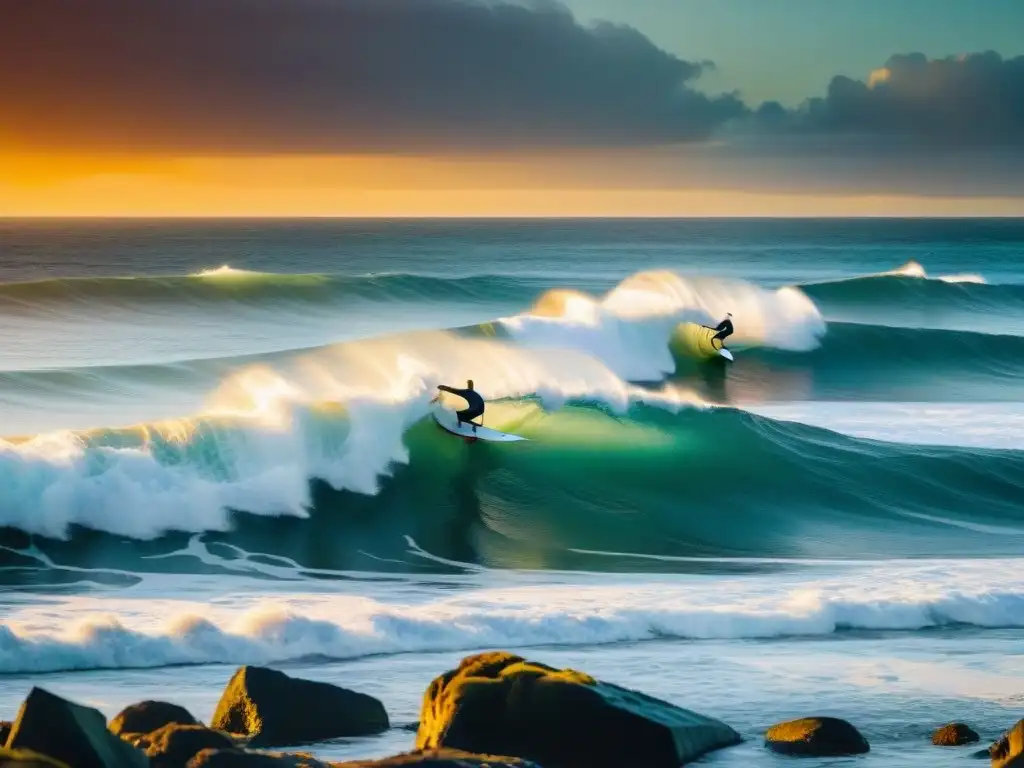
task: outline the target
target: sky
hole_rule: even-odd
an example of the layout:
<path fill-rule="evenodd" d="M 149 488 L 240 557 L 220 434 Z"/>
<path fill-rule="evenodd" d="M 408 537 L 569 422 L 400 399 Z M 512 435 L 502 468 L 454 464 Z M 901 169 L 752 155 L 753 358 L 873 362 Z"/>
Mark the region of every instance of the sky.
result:
<path fill-rule="evenodd" d="M 577 0 L 187 0 L 0 0 L 0 216 L 607 216 L 1024 215 L 1024 4 L 1018 0 Z"/>
<path fill-rule="evenodd" d="M 1005 57 L 1024 53 L 1024 3 L 1015 0 L 769 0 L 570 0 L 568 5 L 582 20 L 607 19 L 637 27 L 660 47 L 688 58 L 713 60 L 718 68 L 708 79 L 708 86 L 723 90 L 738 90 L 746 97 L 757 101 L 776 100 L 795 107 L 809 96 L 823 93 L 834 74 L 860 78 L 883 64 L 893 53 L 920 52 L 933 58 L 994 49 Z"/>

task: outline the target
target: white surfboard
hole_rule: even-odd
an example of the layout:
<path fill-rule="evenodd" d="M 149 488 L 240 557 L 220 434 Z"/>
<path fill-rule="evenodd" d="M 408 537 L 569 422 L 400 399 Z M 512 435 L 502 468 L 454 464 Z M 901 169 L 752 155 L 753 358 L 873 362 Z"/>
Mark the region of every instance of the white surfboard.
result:
<path fill-rule="evenodd" d="M 485 426 L 476 426 L 475 431 L 473 425 L 465 423 L 459 424 L 455 412 L 444 407 L 440 403 L 436 403 L 433 408 L 433 415 L 436 422 L 449 433 L 470 439 L 474 438 L 485 441 L 500 442 L 509 442 L 524 441 L 529 439 L 521 436 L 492 429 Z"/>
<path fill-rule="evenodd" d="M 720 356 L 730 361 L 734 361 L 734 357 L 730 350 L 726 349 L 727 348 L 723 348 L 719 350 Z"/>

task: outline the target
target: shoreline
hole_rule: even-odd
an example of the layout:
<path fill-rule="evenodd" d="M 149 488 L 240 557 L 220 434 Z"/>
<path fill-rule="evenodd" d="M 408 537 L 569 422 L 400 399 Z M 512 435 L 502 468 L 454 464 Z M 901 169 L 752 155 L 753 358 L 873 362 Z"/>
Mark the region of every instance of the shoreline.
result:
<path fill-rule="evenodd" d="M 738 730 L 745 742 L 702 759 L 712 765 L 777 765 L 778 757 L 767 753 L 758 739 L 774 722 L 810 714 L 843 717 L 861 729 L 873 747 L 864 765 L 911 766 L 928 756 L 931 766 L 955 765 L 968 756 L 964 749 L 938 750 L 929 743 L 931 731 L 948 720 L 966 720 L 981 734 L 981 747 L 996 739 L 1019 716 L 1024 674 L 1006 680 L 1003 687 L 986 689 L 994 675 L 977 671 L 969 682 L 961 670 L 995 658 L 1012 659 L 1015 643 L 1008 633 L 995 632 L 956 639 L 923 636 L 919 632 L 900 638 L 790 641 L 659 641 L 611 646 L 523 650 L 525 657 L 574 668 L 723 720 Z M 419 717 L 420 700 L 430 680 L 465 656 L 460 652 L 379 656 L 350 662 L 310 661 L 276 666 L 295 677 L 328 682 L 372 694 L 383 702 L 391 718 L 391 729 L 377 736 L 344 739 L 306 748 L 329 762 L 382 757 L 411 749 L 415 735 L 406 728 Z M 66 674 L 3 676 L 7 693 L 0 717 L 16 715 L 13 695 L 22 696 L 32 684 L 40 684 L 74 701 L 100 706 L 109 718 L 134 701 L 146 698 L 171 698 L 207 723 L 233 667 L 222 666 L 147 670 L 104 670 Z M 907 670 L 921 676 L 920 685 L 945 675 L 968 686 L 924 696 L 890 672 L 899 668 L 894 656 L 883 649 L 893 646 L 902 647 L 897 655 Z M 892 678 L 866 687 L 862 678 L 870 673 L 864 664 L 878 666 L 875 676 Z M 853 678 L 844 682 L 834 674 L 842 665 Z M 802 768 L 830 764 L 811 759 L 800 762 Z M 921 659 L 926 648 L 933 649 L 933 660 L 924 664 Z M 963 668 L 945 660 L 964 656 Z M 831 681 L 820 680 L 829 669 L 834 675 Z M 1004 634 L 1000 641 L 979 636 Z M 781 680 L 787 680 L 788 690 L 779 692 Z M 816 689 L 806 686 L 818 678 Z"/>

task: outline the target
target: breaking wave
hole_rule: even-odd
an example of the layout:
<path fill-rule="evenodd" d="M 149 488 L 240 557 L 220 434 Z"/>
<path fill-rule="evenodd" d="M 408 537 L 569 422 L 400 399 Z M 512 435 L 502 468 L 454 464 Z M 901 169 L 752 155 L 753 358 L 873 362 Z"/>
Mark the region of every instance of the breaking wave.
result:
<path fill-rule="evenodd" d="M 38 570 L 22 553 L 35 544 L 62 566 L 97 558 L 130 570 L 228 568 L 180 551 L 192 535 L 313 566 L 362 570 L 414 567 L 402 542 L 408 534 L 445 561 L 536 568 L 640 567 L 658 570 L 689 568 L 679 557 L 838 557 L 1021 553 L 1024 549 L 1024 453 L 1008 449 L 885 443 L 749 412 L 744 403 L 852 396 L 892 400 L 895 392 L 925 392 L 929 381 L 953 378 L 987 400 L 1008 400 L 1024 365 L 1024 350 L 1013 336 L 838 322 L 827 308 L 855 295 L 873 303 L 908 284 L 948 292 L 1017 291 L 1015 287 L 887 275 L 813 286 L 767 289 L 743 281 L 685 277 L 665 271 L 637 273 L 602 295 L 563 290 L 539 292 L 525 280 L 485 277 L 450 280 L 404 276 L 359 279 L 266 275 L 224 269 L 188 278 L 64 281 L 0 286 L 0 302 L 19 296 L 151 297 L 202 296 L 220 299 L 237 284 L 248 296 L 313 295 L 320 290 L 387 291 L 387 302 L 402 303 L 401 292 L 449 291 L 448 301 L 464 302 L 470 294 L 522 296 L 527 310 L 454 330 L 406 332 L 299 349 L 160 364 L 16 371 L 0 374 L 0 394 L 42 414 L 132 402 L 133 414 L 150 408 L 160 415 L 119 422 L 116 415 L 85 428 L 21 431 L 0 442 L 1 567 L 16 580 Z M 472 379 L 490 402 L 488 424 L 534 438 L 524 446 L 466 445 L 438 431 L 427 414 L 436 385 Z M 734 314 L 739 361 L 729 370 L 683 358 L 671 343 L 681 322 L 714 322 L 727 312 Z M 164 413 L 184 392 L 202 405 L 175 418 Z"/>
<path fill-rule="evenodd" d="M 800 580 L 777 573 L 768 585 L 761 579 L 718 580 L 714 589 L 668 580 L 637 585 L 589 583 L 583 574 L 572 587 L 556 583 L 443 590 L 427 601 L 412 601 L 392 593 L 372 597 L 297 591 L 277 601 L 272 592 L 251 596 L 243 583 L 231 593 L 230 609 L 147 595 L 147 587 L 125 594 L 136 605 L 145 596 L 145 610 L 134 605 L 117 614 L 118 597 L 107 596 L 93 608 L 89 599 L 77 598 L 75 624 L 58 628 L 47 620 L 41 629 L 31 608 L 24 609 L 0 630 L 0 674 L 107 668 L 146 668 L 188 664 L 268 664 L 307 659 L 342 660 L 377 654 L 456 651 L 529 646 L 576 646 L 672 638 L 692 640 L 744 638 L 819 637 L 851 630 L 906 631 L 943 627 L 1024 628 L 1024 584 L 1016 574 L 1017 562 L 988 561 L 986 569 L 948 562 L 878 566 L 869 574 L 849 566 L 839 577 L 803 573 Z"/>

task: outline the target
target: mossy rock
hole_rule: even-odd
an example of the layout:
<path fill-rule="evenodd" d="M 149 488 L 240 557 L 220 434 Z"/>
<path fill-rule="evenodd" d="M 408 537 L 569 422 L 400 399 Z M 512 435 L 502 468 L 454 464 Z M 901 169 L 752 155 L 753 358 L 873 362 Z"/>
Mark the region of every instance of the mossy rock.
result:
<path fill-rule="evenodd" d="M 109 731 L 105 717 L 98 710 L 73 703 L 39 688 L 33 688 L 22 705 L 7 743 L 7 748 L 32 750 L 75 768 L 145 768 L 149 763 L 143 753 Z"/>
<path fill-rule="evenodd" d="M 854 755 L 866 753 L 871 749 L 868 742 L 854 726 L 844 720 L 828 717 L 812 717 L 777 724 L 768 729 L 765 736 L 766 746 L 777 753 L 798 756 L 817 756 L 824 757 Z"/>
<path fill-rule="evenodd" d="M 116 735 L 129 734 L 147 734 L 157 730 L 169 724 L 192 725 L 200 724 L 198 720 L 185 708 L 167 702 L 147 700 L 130 705 L 117 714 L 110 722 L 109 727 L 110 731 Z"/>
<path fill-rule="evenodd" d="M 225 750 L 217 749 L 204 749 L 187 763 L 186 768 L 333 768 L 329 764 L 321 762 L 307 754 L 279 754 L 236 749 Z"/>
<path fill-rule="evenodd" d="M 517 758 L 468 753 L 460 750 L 442 749 L 412 752 L 376 760 L 347 762 L 336 764 L 331 768 L 397 768 L 407 766 L 422 766 L 430 768 L 541 768 L 534 763 Z"/>
<path fill-rule="evenodd" d="M 239 669 L 228 684 L 217 706 L 211 725 L 214 729 L 251 736 L 249 744 L 254 747 L 276 747 L 310 743 L 335 738 L 370 735 L 382 732 L 389 728 L 388 716 L 381 702 L 370 696 L 329 684 L 294 678 L 278 671 L 260 667 L 245 666 Z"/>
<path fill-rule="evenodd" d="M 960 746 L 978 742 L 980 738 L 978 734 L 966 724 L 957 722 L 947 724 L 937 729 L 932 733 L 932 743 L 937 746 Z"/>
<path fill-rule="evenodd" d="M 67 764 L 30 750 L 8 749 L 0 747 L 0 768 L 56 768 L 71 768 Z"/>
<path fill-rule="evenodd" d="M 995 743 L 989 749 L 993 768 L 1024 768 L 1024 719 L 1021 719 Z"/>
<path fill-rule="evenodd" d="M 225 734 L 200 725 L 184 725 L 171 723 L 150 733 L 146 738 L 147 743 L 146 754 L 150 759 L 152 768 L 180 768 L 188 763 L 192 758 L 205 749 L 234 749 L 234 742 Z"/>
<path fill-rule="evenodd" d="M 677 768 L 712 750 L 740 742 L 740 735 L 726 724 L 631 690 L 597 680 L 584 672 L 558 669 L 505 652 L 490 652 L 467 657 L 459 666 L 434 680 L 424 695 L 416 746 L 422 750 L 446 747 L 479 754 L 508 755 L 534 761 L 547 768 Z"/>

